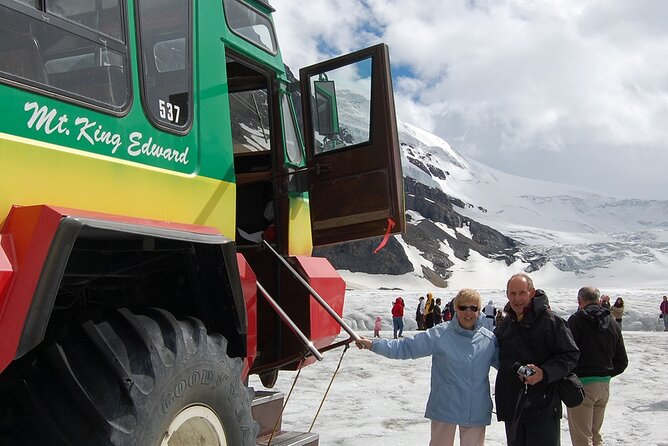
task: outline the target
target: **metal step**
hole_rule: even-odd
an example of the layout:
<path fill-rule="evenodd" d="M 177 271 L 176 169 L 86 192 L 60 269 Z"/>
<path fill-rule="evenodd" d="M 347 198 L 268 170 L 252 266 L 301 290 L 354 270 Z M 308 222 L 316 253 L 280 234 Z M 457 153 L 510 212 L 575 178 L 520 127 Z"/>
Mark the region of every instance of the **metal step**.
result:
<path fill-rule="evenodd" d="M 281 431 L 276 433 L 269 444 L 269 441 L 271 434 L 266 435 L 258 438 L 256 442 L 257 446 L 319 446 L 319 435 L 314 433 L 305 433 Z"/>
<path fill-rule="evenodd" d="M 261 390 L 255 392 L 251 406 L 253 418 L 259 425 L 260 429 L 256 443 L 259 446 L 319 446 L 319 435 L 312 433 L 290 432 L 281 430 L 282 425 L 281 413 L 284 402 L 284 394 L 280 392 Z M 272 439 L 270 436 L 275 427 L 276 431 Z"/>
<path fill-rule="evenodd" d="M 277 431 L 281 430 L 282 419 L 280 419 L 282 409 L 284 402 L 284 393 L 261 390 L 255 392 L 251 406 L 253 419 L 259 424 L 260 428 L 258 437 L 261 437 L 272 432 L 275 426 Z M 276 423 L 277 417 L 279 418 L 277 426 Z"/>

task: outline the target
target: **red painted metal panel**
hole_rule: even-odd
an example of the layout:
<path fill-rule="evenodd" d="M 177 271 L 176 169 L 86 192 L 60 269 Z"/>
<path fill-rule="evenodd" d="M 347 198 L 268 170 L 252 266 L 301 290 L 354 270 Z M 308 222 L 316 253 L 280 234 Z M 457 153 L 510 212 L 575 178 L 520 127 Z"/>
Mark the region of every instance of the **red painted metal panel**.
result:
<path fill-rule="evenodd" d="M 295 258 L 307 276 L 307 281 L 334 310 L 338 315 L 342 317 L 345 294 L 345 282 L 326 258 L 298 256 Z M 310 301 L 310 334 L 311 340 L 317 348 L 325 347 L 331 344 L 340 332 L 341 328 L 338 324 L 312 297 Z"/>
<path fill-rule="evenodd" d="M 16 261 L 14 265 L 15 276 L 6 293 L 1 296 L 0 309 L 0 371 L 4 370 L 10 362 L 14 359 L 23 327 L 40 274 L 52 240 L 62 217 L 60 213 L 46 206 L 33 206 L 29 207 L 13 207 L 8 216 L 1 232 L 3 236 L 12 237 Z"/>
<path fill-rule="evenodd" d="M 196 233 L 207 235 L 219 235 L 220 233 L 217 229 L 212 227 L 189 224 L 176 223 L 172 222 L 139 218 L 116 215 L 61 207 L 49 206 L 49 208 L 59 213 L 63 216 L 70 216 L 108 221 L 124 223 L 139 226 L 144 226 L 181 231 Z"/>
<path fill-rule="evenodd" d="M 214 228 L 202 226 L 121 216 L 45 205 L 34 206 L 13 206 L 0 233 L 3 242 L 0 257 L 0 373 L 15 358 L 20 338 L 36 287 L 41 275 L 46 257 L 61 220 L 65 216 L 77 217 L 123 223 L 134 225 L 189 232 L 206 235 L 220 235 L 219 231 Z M 11 239 L 14 258 L 3 259 L 3 255 L 8 256 L 10 252 L 7 247 Z"/>
<path fill-rule="evenodd" d="M 8 235 L 2 235 L 0 232 L 0 303 L 4 302 L 5 293 L 8 289 L 8 285 L 14 273 L 15 255 L 12 237 Z M 0 308 L 2 308 L 1 304 Z"/>
<path fill-rule="evenodd" d="M 257 296 L 256 275 L 242 254 L 237 253 L 237 260 L 247 315 L 247 356 L 244 360 L 244 367 L 242 373 L 242 380 L 247 377 L 254 360 L 257 355 Z"/>

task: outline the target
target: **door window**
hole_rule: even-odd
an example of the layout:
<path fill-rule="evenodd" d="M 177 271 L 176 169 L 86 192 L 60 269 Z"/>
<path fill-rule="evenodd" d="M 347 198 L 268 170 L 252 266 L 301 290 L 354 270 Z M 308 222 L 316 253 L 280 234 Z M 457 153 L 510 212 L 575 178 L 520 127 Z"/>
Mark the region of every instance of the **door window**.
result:
<path fill-rule="evenodd" d="M 311 90 L 313 94 L 311 112 L 314 125 L 313 142 L 315 154 L 337 150 L 368 142 L 370 138 L 371 78 L 371 58 L 367 58 L 346 66 L 319 73 L 310 77 Z"/>
<path fill-rule="evenodd" d="M 236 92 L 231 92 L 229 96 L 233 144 L 235 153 L 270 151 L 270 143 L 270 135 L 269 110 L 266 89 L 257 89 L 255 90 Z"/>

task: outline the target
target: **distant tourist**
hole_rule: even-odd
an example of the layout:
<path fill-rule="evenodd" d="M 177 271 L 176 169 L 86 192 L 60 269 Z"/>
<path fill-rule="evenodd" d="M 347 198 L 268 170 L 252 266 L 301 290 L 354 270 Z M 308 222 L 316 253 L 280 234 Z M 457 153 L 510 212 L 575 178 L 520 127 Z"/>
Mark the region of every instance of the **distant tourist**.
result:
<path fill-rule="evenodd" d="M 492 405 L 490 393 L 489 368 L 498 366 L 498 348 L 496 339 L 492 333 L 484 328 L 480 316 L 481 302 L 479 293 L 472 289 L 461 289 L 455 299 L 456 314 L 451 322 L 440 324 L 423 333 L 419 333 L 412 337 L 395 340 L 383 339 L 373 341 L 363 338 L 355 343 L 358 347 L 392 359 L 411 359 L 432 356 L 430 392 L 426 407 L 425 417 L 431 420 L 431 445 L 453 445 L 456 431 L 458 426 L 461 446 L 480 446 L 484 444 L 486 426 L 491 423 Z"/>
<path fill-rule="evenodd" d="M 442 299 L 438 298 L 435 300 L 434 311 L 434 324 L 439 324 L 443 322 L 441 306 L 441 300 Z"/>
<path fill-rule="evenodd" d="M 382 320 L 380 316 L 377 316 L 374 325 L 374 338 L 380 338 L 380 332 L 382 325 Z"/>
<path fill-rule="evenodd" d="M 610 309 L 612 315 L 619 324 L 621 329 L 622 325 L 622 320 L 624 312 L 624 302 L 622 298 L 618 297 L 615 302 Z"/>
<path fill-rule="evenodd" d="M 485 315 L 484 324 L 484 327 L 493 332 L 495 324 L 495 318 L 497 310 L 493 303 L 493 300 L 489 300 L 488 304 L 484 308 L 482 312 Z"/>
<path fill-rule="evenodd" d="M 629 363 L 620 327 L 612 321 L 611 311 L 599 305 L 599 291 L 592 287 L 583 287 L 578 292 L 577 297 L 579 310 L 568 319 L 568 324 L 580 352 L 578 363 L 574 370 L 584 385 L 585 399 L 579 406 L 567 409 L 569 430 L 573 446 L 603 445 L 601 430 L 610 393 L 610 380 L 624 371 Z"/>
<path fill-rule="evenodd" d="M 503 310 L 497 310 L 496 316 L 495 319 L 495 325 L 497 326 L 502 322 L 505 317 L 505 314 Z"/>
<path fill-rule="evenodd" d="M 433 313 L 435 302 L 431 292 L 427 294 L 427 299 L 425 305 L 425 310 L 424 315 L 425 313 L 425 328 L 428 329 L 434 327 L 434 313 Z"/>
<path fill-rule="evenodd" d="M 608 295 L 602 295 L 600 299 L 600 306 L 606 309 L 611 309 L 610 298 Z"/>
<path fill-rule="evenodd" d="M 419 298 L 419 302 L 416 311 L 416 316 L 415 314 L 417 325 L 417 330 L 424 330 L 425 328 L 425 321 L 424 317 L 425 313 L 425 305 L 424 298 L 425 297 L 421 296 Z"/>
<path fill-rule="evenodd" d="M 443 321 L 444 322 L 450 321 L 453 317 L 453 301 L 451 300 L 448 304 L 447 303 L 442 311 L 442 315 Z"/>
<path fill-rule="evenodd" d="M 664 295 L 663 300 L 660 305 L 660 309 L 661 313 L 659 317 L 663 319 L 664 327 L 664 331 L 668 332 L 668 296 Z"/>
<path fill-rule="evenodd" d="M 403 316 L 404 318 L 404 309 L 405 305 L 402 297 L 398 297 L 393 303 L 392 311 L 393 327 L 393 335 L 396 340 L 397 337 L 402 337 L 404 325 Z"/>

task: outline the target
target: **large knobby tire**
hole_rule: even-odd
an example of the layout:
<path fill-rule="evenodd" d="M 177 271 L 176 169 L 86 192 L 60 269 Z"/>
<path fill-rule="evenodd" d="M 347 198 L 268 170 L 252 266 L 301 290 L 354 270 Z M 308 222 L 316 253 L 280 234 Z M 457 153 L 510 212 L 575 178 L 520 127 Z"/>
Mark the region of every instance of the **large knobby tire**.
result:
<path fill-rule="evenodd" d="M 169 312 L 153 309 L 141 315 L 120 309 L 103 322 L 88 322 L 73 331 L 65 338 L 19 363 L 0 377 L 0 445 L 170 446 L 207 445 L 254 446 L 256 435 L 251 413 L 249 394 L 240 379 L 242 360 L 229 358 L 226 353 L 227 342 L 221 335 L 209 334 L 198 319 L 176 320 Z"/>

